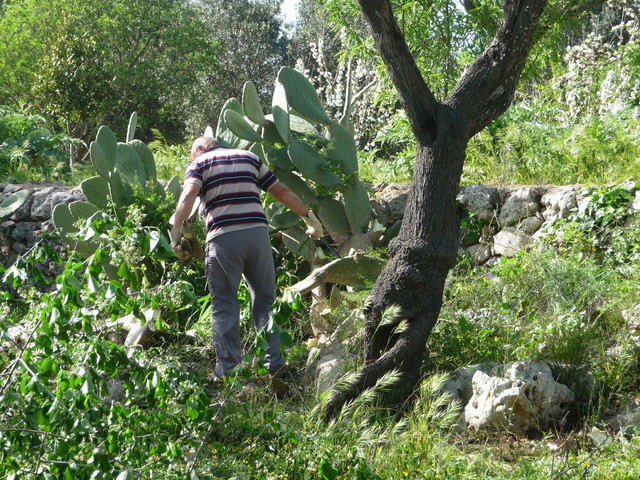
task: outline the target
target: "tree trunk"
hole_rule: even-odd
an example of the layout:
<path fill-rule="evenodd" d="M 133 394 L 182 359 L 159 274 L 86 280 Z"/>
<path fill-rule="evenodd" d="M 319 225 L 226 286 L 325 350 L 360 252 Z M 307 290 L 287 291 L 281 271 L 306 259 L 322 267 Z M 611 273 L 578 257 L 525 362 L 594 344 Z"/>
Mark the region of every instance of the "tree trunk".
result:
<path fill-rule="evenodd" d="M 361 7 L 372 30 L 376 45 L 390 73 L 410 122 L 417 142 L 416 167 L 400 234 L 389 246 L 390 258 L 374 286 L 366 313 L 365 340 L 365 367 L 348 386 L 336 389 L 325 406 L 324 414 L 328 418 L 335 417 L 342 406 L 355 399 L 366 390 L 374 388 L 380 403 L 387 406 L 398 406 L 408 399 L 419 381 L 428 338 L 439 317 L 446 277 L 456 260 L 460 225 L 456 199 L 467 144 L 470 138 L 507 109 L 513 97 L 519 76 L 532 47 L 546 0 L 506 0 L 503 20 L 493 40 L 482 55 L 467 70 L 450 96 L 442 103 L 437 102 L 417 68 L 393 16 L 390 3 L 386 0 L 360 0 Z M 393 372 L 399 373 L 398 380 L 391 387 L 382 388 L 381 378 Z M 383 314 L 391 306 L 399 307 L 399 315 L 392 321 L 385 320 Z"/>

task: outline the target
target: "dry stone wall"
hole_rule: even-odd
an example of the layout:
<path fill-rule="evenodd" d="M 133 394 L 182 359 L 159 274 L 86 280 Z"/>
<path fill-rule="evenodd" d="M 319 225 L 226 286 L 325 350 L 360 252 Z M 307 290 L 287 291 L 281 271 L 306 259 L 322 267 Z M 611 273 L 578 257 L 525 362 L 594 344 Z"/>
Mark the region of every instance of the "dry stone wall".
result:
<path fill-rule="evenodd" d="M 19 255 L 24 255 L 48 232 L 53 232 L 54 228 L 51 218 L 53 208 L 60 203 L 70 203 L 74 201 L 84 199 L 79 187 L 71 187 L 58 183 L 37 184 L 27 183 L 23 184 L 0 184 L 0 204 L 16 192 L 23 190 L 30 192 L 27 200 L 7 218 L 0 217 L 0 262 L 3 266 L 7 267 L 13 264 Z M 54 240 L 49 240 L 50 245 L 61 252 L 66 250 L 66 245 Z"/>
<path fill-rule="evenodd" d="M 497 187 L 481 185 L 468 185 L 460 189 L 457 199 L 462 211 L 472 212 L 478 229 L 475 235 L 470 235 L 463 225 L 460 251 L 468 253 L 476 265 L 490 264 L 503 256 L 512 256 L 529 247 L 535 240 L 540 238 L 555 219 L 568 217 L 573 213 L 584 214 L 591 201 L 592 189 L 581 185 L 555 186 L 509 186 Z M 409 185 L 405 184 L 376 185 L 373 200 L 374 212 L 381 224 L 389 228 L 401 221 L 409 190 Z M 640 191 L 636 187 L 635 181 L 621 186 L 634 195 L 634 201 L 630 203 L 628 211 L 629 216 L 628 221 L 634 221 L 640 211 Z"/>
<path fill-rule="evenodd" d="M 510 256 L 527 247 L 543 233 L 553 219 L 565 218 L 573 212 L 584 212 L 590 202 L 589 190 L 581 185 L 558 186 L 513 186 L 497 187 L 481 185 L 469 185 L 461 188 L 457 200 L 463 210 L 474 212 L 474 218 L 483 223 L 478 235 L 463 235 L 462 250 L 467 252 L 478 265 L 490 263 L 502 256 Z M 30 194 L 26 202 L 7 218 L 0 217 L 0 263 L 6 267 L 14 263 L 18 255 L 23 255 L 41 239 L 44 233 L 54 231 L 50 213 L 56 205 L 85 199 L 80 188 L 57 183 L 37 184 L 28 183 L 24 184 L 0 184 L 0 204 L 12 194 L 20 190 L 27 190 Z M 402 220 L 410 184 L 382 184 L 374 187 L 371 196 L 375 216 L 382 225 L 390 229 Z M 630 183 L 626 188 L 636 196 L 629 208 L 630 217 L 640 212 L 640 191 L 635 190 L 635 184 Z M 62 250 L 67 247 L 53 243 Z"/>

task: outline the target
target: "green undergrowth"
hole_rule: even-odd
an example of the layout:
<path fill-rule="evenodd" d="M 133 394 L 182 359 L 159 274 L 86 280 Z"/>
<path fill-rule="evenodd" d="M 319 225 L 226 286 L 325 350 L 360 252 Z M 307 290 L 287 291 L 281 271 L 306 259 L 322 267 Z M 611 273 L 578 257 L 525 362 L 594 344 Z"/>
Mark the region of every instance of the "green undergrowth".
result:
<path fill-rule="evenodd" d="M 604 256 L 591 244 L 569 250 L 560 243 L 498 262 L 493 267 L 471 267 L 463 257 L 449 277 L 443 313 L 429 340 L 425 376 L 415 401 L 401 416 L 366 405 L 357 406 L 333 423 L 326 423 L 319 417 L 314 389 L 303 382 L 305 305 L 282 307 L 283 328 L 289 333 L 287 352 L 295 370 L 286 380 L 292 387 L 286 396 L 277 395 L 259 368 L 253 367 L 261 340 L 253 337 L 248 364 L 235 381 L 220 384 L 212 381 L 213 358 L 208 329 L 208 314 L 202 285 L 185 290 L 181 281 L 201 275 L 197 265 L 181 265 L 165 255 L 160 242 L 153 260 L 149 251 L 132 248 L 117 253 L 118 235 L 143 239 L 148 228 L 134 222 L 107 236 L 100 258 L 68 259 L 54 285 L 43 295 L 28 285 L 39 278 L 37 262 L 55 254 L 41 246 L 3 275 L 1 329 L 0 376 L 0 474 L 7 479 L 132 479 L 143 478 L 182 479 L 441 479 L 636 478 L 640 473 L 640 430 L 609 431 L 606 442 L 596 447 L 588 434 L 593 426 L 604 429 L 603 412 L 638 394 L 638 350 L 629 340 L 632 334 L 621 313 L 636 302 L 640 291 L 636 257 Z M 535 438 L 516 438 L 504 432 L 485 434 L 464 431 L 455 426 L 459 406 L 447 402 L 439 387 L 456 367 L 481 362 L 518 360 L 535 357 L 552 363 L 588 369 L 603 386 L 600 400 L 571 432 L 548 431 Z M 104 334 L 105 321 L 168 303 L 173 307 L 164 310 L 158 326 L 169 332 L 195 331 L 196 342 L 160 343 L 147 350 L 114 345 Z M 136 284 L 135 294 L 125 285 L 107 278 L 99 265 L 113 257 L 141 266 L 129 269 L 129 282 Z M 635 245 L 635 238 L 612 236 L 597 245 Z M 548 445 L 569 439 L 574 443 L 567 452 L 551 450 Z M 592 239 L 585 224 L 571 226 L 582 233 L 573 240 Z M 114 230 L 105 218 L 91 228 Z M 18 338 L 7 331 L 18 326 L 25 332 Z M 243 313 L 243 329 L 248 336 L 251 328 Z M 158 279 L 175 286 L 157 289 Z M 281 285 L 294 280 L 281 277 Z"/>

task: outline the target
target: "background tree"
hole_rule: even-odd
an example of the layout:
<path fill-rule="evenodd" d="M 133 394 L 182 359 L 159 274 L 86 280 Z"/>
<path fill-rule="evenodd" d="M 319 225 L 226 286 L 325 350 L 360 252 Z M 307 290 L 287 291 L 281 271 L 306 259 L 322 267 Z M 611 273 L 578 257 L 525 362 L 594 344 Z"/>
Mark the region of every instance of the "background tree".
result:
<path fill-rule="evenodd" d="M 410 123 L 417 145 L 416 168 L 400 234 L 389 246 L 390 259 L 372 289 L 369 306 L 366 310 L 365 345 L 365 367 L 346 387 L 338 388 L 325 407 L 326 416 L 334 416 L 340 407 L 369 389 L 375 389 L 382 403 L 394 403 L 408 399 L 419 380 L 428 337 L 439 316 L 446 277 L 456 260 L 459 232 L 459 219 L 456 198 L 468 141 L 510 106 L 527 58 L 536 40 L 547 4 L 546 0 L 509 0 L 505 2 L 502 20 L 493 39 L 482 54 L 468 68 L 444 101 L 438 101 L 419 70 L 397 22 L 390 2 L 385 0 L 360 0 L 360 6 L 372 30 L 377 48 L 388 69 Z M 389 321 L 384 311 L 399 307 L 399 314 Z M 396 377 L 391 382 L 383 380 L 389 375 Z M 575 13 L 568 9 L 563 13 Z"/>
<path fill-rule="evenodd" d="M 216 45 L 194 10 L 185 3 L 168 0 L 101 2 L 97 1 L 59 0 L 44 3 L 34 0 L 18 0 L 4 5 L 0 18 L 0 83 L 5 87 L 0 94 L 0 103 L 30 107 L 49 116 L 68 134 L 89 140 L 100 123 L 107 123 L 119 131 L 124 131 L 131 111 L 137 111 L 140 116 L 142 132 L 148 132 L 150 126 L 160 129 L 169 140 L 180 139 L 184 130 L 180 110 L 197 104 L 194 86 L 199 75 L 215 69 Z"/>
<path fill-rule="evenodd" d="M 220 48 L 216 68 L 210 68 L 197 78 L 198 103 L 196 108 L 187 112 L 187 127 L 190 132 L 200 134 L 207 125 L 216 125 L 220 110 L 225 101 L 232 97 L 241 98 L 243 84 L 249 80 L 254 83 L 265 104 L 271 104 L 271 87 L 280 67 L 292 64 L 287 55 L 288 40 L 283 34 L 283 25 L 279 16 L 281 0 L 198 0 L 195 4 L 198 9 L 198 14 L 210 37 L 215 39 Z"/>

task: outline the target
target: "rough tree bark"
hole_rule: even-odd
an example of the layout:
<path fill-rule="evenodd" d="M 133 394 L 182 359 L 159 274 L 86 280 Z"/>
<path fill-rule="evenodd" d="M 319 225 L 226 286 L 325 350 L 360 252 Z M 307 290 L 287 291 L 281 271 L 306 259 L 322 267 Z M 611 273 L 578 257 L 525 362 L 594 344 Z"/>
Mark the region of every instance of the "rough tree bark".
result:
<path fill-rule="evenodd" d="M 389 71 L 409 120 L 417 143 L 416 167 L 401 230 L 389 247 L 390 259 L 380 275 L 371 293 L 371 301 L 366 311 L 365 344 L 365 367 L 350 385 L 337 390 L 327 403 L 324 412 L 327 419 L 336 416 L 342 406 L 373 386 L 387 373 L 398 371 L 401 379 L 392 388 L 379 392 L 379 400 L 386 405 L 397 405 L 410 397 L 420 378 L 421 365 L 426 351 L 426 342 L 439 316 L 446 277 L 456 258 L 460 226 L 456 198 L 468 140 L 510 107 L 520 74 L 533 45 L 547 0 L 506 0 L 501 24 L 493 40 L 483 53 L 466 71 L 448 98 L 441 102 L 436 99 L 421 75 L 398 27 L 389 0 L 358 0 L 372 31 L 376 45 Z M 391 324 L 381 324 L 382 314 L 390 306 L 400 306 L 400 316 Z M 407 327 L 399 333 L 395 328 L 401 320 L 407 321 Z"/>

